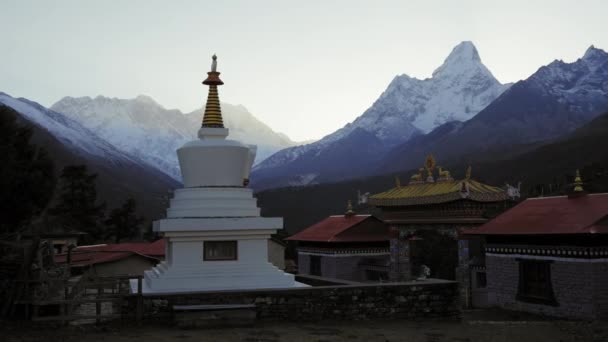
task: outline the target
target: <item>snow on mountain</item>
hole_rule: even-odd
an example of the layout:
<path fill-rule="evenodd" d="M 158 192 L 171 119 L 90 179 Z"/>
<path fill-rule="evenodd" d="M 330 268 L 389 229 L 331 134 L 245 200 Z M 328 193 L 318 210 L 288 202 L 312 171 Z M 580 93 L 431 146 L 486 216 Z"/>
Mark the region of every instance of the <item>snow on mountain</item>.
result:
<path fill-rule="evenodd" d="M 608 53 L 591 46 L 580 59 L 571 63 L 556 60 L 545 66 L 540 67 L 531 77 L 516 83 L 474 117 L 466 122 L 450 127 L 441 127 L 424 136 L 420 136 L 396 147 L 379 162 L 376 174 L 414 168 L 430 150 L 445 162 L 449 160 L 458 160 L 465 156 L 470 163 L 476 158 L 500 158 L 502 154 L 495 151 L 502 149 L 512 154 L 519 150 L 526 150 L 521 146 L 531 146 L 535 144 L 545 144 L 563 137 L 608 110 Z"/>
<path fill-rule="evenodd" d="M 147 96 L 141 95 L 134 99 L 121 99 L 98 96 L 94 99 L 89 97 L 65 97 L 56 103 L 51 108 L 66 115 L 82 124 L 119 148 L 143 160 L 174 178 L 180 180 L 181 176 L 175 151 L 186 142 L 195 139 L 203 114 L 201 109 L 185 115 L 178 110 L 167 110 Z M 245 107 L 222 103 L 222 110 L 226 126 L 230 129 L 230 139 L 235 139 L 250 144 L 258 145 L 257 162 L 275 152 L 293 144 L 287 137 L 274 132 L 266 125 L 249 113 Z"/>
<path fill-rule="evenodd" d="M 0 103 L 10 107 L 21 114 L 29 121 L 39 126 L 44 128 L 70 149 L 79 155 L 88 154 L 87 158 L 91 156 L 102 158 L 109 163 L 118 163 L 125 160 L 133 162 L 141 162 L 117 149 L 99 136 L 76 121 L 62 114 L 44 107 L 37 103 L 24 98 L 14 98 L 4 93 L 0 92 Z"/>
<path fill-rule="evenodd" d="M 566 63 L 560 60 L 556 60 L 546 66 L 541 67 L 538 71 L 529 78 L 530 83 L 534 86 L 550 95 L 558 98 L 559 102 L 564 104 L 568 103 L 581 107 L 572 109 L 578 112 L 587 112 L 592 113 L 596 111 L 594 105 L 598 102 L 604 102 L 608 92 L 608 53 L 600 49 L 596 48 L 592 45 L 586 51 L 583 57 L 572 63 Z"/>
<path fill-rule="evenodd" d="M 458 120 L 463 121 L 468 120 L 489 104 L 508 88 L 511 84 L 500 84 L 483 64 L 475 47 L 471 42 L 462 42 L 455 47 L 441 66 L 434 71 L 432 77 L 422 80 L 410 77 L 404 74 L 394 78 L 387 88 L 369 109 L 355 120 L 337 131 L 316 142 L 279 151 L 256 166 L 252 177 L 267 178 L 264 169 L 281 168 L 289 164 L 303 164 L 300 158 L 318 158 L 328 148 L 338 143 L 357 129 L 362 129 L 372 134 L 384 144 L 385 148 L 375 153 L 382 153 L 397 145 L 407 141 L 413 137 L 430 131 L 434 128 L 447 122 Z M 303 178 L 298 172 L 305 172 L 289 166 L 287 177 Z M 306 174 L 316 173 L 311 165 Z M 282 173 L 277 170 L 270 173 L 275 177 Z"/>

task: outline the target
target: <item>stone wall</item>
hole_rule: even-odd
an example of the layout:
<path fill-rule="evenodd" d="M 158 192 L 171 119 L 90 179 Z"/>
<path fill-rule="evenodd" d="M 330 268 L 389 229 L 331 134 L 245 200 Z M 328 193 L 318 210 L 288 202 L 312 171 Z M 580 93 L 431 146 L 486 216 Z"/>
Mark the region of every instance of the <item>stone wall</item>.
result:
<path fill-rule="evenodd" d="M 519 263 L 514 256 L 498 256 L 486 255 L 486 262 L 488 298 L 489 304 L 513 310 L 524 311 L 559 317 L 586 319 L 605 318 L 608 313 L 608 263 L 580 259 L 575 261 L 566 259 L 560 260 L 553 260 L 551 264 L 551 278 L 554 294 L 557 302 L 557 306 L 528 303 L 517 300 L 519 276 Z"/>
<path fill-rule="evenodd" d="M 229 304 L 256 304 L 257 318 L 269 320 L 316 321 L 328 319 L 346 320 L 380 318 L 401 318 L 414 319 L 438 317 L 459 317 L 459 312 L 457 283 L 452 281 L 436 280 L 429 280 L 422 282 L 391 283 L 368 285 L 328 286 L 270 290 L 230 291 L 146 295 L 145 300 L 164 300 L 168 303 L 166 309 L 172 305 Z M 132 301 L 137 297 L 133 296 Z"/>
<path fill-rule="evenodd" d="M 303 274 L 310 274 L 310 255 L 301 253 L 298 253 L 298 273 Z"/>
<path fill-rule="evenodd" d="M 594 263 L 592 267 L 592 272 L 591 276 L 593 292 L 594 295 L 593 300 L 594 309 L 597 319 L 608 320 L 608 261 L 603 263 Z"/>

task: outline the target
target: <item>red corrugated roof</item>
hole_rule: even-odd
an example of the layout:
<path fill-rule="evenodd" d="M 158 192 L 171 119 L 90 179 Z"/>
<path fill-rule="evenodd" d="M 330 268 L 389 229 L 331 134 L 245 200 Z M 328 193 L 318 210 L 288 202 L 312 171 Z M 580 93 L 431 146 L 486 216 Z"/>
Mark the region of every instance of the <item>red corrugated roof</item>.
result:
<path fill-rule="evenodd" d="M 466 234 L 497 235 L 533 235 L 556 234 L 583 234 L 608 233 L 608 222 L 603 222 L 608 216 L 608 193 L 594 194 L 573 198 L 565 196 L 528 199 L 476 229 L 470 229 L 462 233 Z"/>
<path fill-rule="evenodd" d="M 356 226 L 362 222 L 369 219 L 380 222 L 378 224 L 384 226 L 381 221 L 370 215 L 354 215 L 352 216 L 339 215 L 335 216 L 331 216 L 319 222 L 288 238 L 286 240 L 299 241 L 332 242 L 350 242 L 373 241 L 388 241 L 388 237 L 387 230 L 381 229 L 371 231 L 367 230 L 350 234 L 346 234 L 348 230 Z"/>
<path fill-rule="evenodd" d="M 72 266 L 83 266 L 109 262 L 123 259 L 133 255 L 139 255 L 147 258 L 151 258 L 155 259 L 164 258 L 165 252 L 165 239 L 161 239 L 152 243 L 144 242 L 131 243 L 109 244 L 92 245 L 88 246 L 79 246 L 72 251 Z M 67 254 L 63 253 L 55 256 L 56 263 L 63 263 L 67 262 Z"/>

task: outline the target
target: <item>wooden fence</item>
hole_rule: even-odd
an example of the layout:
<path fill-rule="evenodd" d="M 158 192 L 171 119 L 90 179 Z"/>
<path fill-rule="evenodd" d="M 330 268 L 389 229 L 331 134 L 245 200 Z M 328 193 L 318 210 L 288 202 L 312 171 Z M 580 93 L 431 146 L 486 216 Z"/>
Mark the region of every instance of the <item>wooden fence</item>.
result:
<path fill-rule="evenodd" d="M 27 293 L 33 294 L 27 298 L 16 303 L 24 305 L 25 315 L 33 321 L 60 321 L 64 324 L 78 320 L 94 320 L 97 324 L 103 320 L 122 317 L 121 309 L 116 313 L 103 313 L 102 304 L 107 303 L 121 307 L 128 297 L 136 296 L 135 320 L 140 323 L 143 318 L 143 300 L 142 285 L 143 277 L 139 275 L 122 275 L 124 276 L 100 277 L 85 277 L 76 282 L 68 280 L 58 280 L 62 282 L 63 294 L 52 298 L 37 299 L 30 289 L 31 286 L 45 286 L 43 281 L 35 280 L 23 281 Z M 95 303 L 95 314 L 81 314 L 76 311 L 80 306 Z M 59 308 L 59 313 L 54 312 L 50 314 L 41 314 L 41 308 Z M 131 280 L 137 280 L 137 292 L 131 291 Z"/>

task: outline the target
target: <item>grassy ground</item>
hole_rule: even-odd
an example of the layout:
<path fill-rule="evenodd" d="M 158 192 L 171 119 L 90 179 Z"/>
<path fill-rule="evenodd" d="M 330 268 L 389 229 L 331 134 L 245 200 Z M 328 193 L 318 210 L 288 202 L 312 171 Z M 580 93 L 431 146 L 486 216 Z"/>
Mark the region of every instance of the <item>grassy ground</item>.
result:
<path fill-rule="evenodd" d="M 498 312 L 479 311 L 465 313 L 462 321 L 359 321 L 308 323 L 279 322 L 259 323 L 252 327 L 191 330 L 181 330 L 166 324 L 148 324 L 138 327 L 125 322 L 119 325 L 85 326 L 61 328 L 36 327 L 12 324 L 4 324 L 0 330 L 0 342 L 33 341 L 66 342 L 73 341 L 143 342 L 174 341 L 186 342 L 195 341 L 228 341 L 265 342 L 286 341 L 290 342 L 307 341 L 362 341 L 465 342 L 479 341 L 498 342 L 513 341 L 517 342 L 568 341 L 608 341 L 608 327 L 602 323 L 595 323 L 554 320 L 538 317 Z"/>

